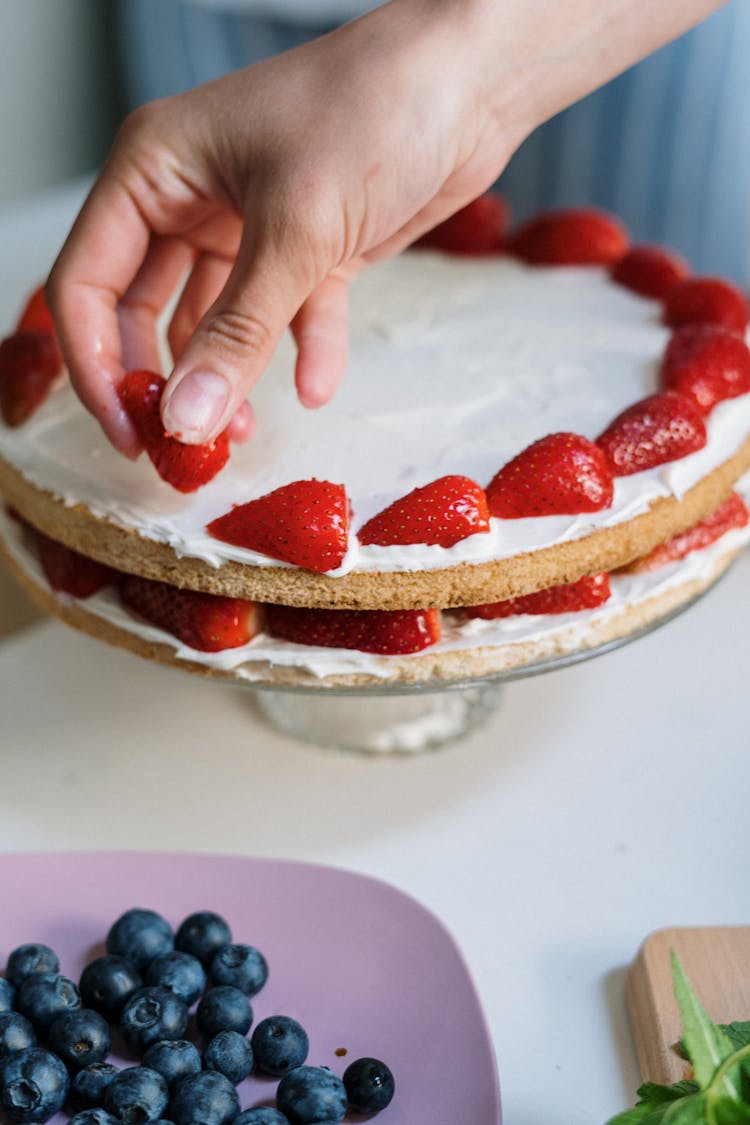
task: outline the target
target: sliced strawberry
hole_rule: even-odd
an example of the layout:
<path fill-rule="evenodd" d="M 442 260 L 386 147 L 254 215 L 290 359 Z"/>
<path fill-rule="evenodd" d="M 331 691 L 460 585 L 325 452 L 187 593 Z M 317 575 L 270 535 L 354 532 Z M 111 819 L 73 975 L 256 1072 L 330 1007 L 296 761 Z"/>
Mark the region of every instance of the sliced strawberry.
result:
<path fill-rule="evenodd" d="M 235 506 L 227 513 L 211 522 L 206 529 L 215 538 L 308 569 L 323 573 L 338 568 L 342 563 L 347 550 L 350 513 L 344 485 L 313 479 L 292 482 L 247 503 Z"/>
<path fill-rule="evenodd" d="M 677 255 L 659 246 L 639 245 L 631 248 L 612 268 L 611 275 L 614 281 L 645 297 L 660 300 L 664 300 L 677 283 L 689 276 L 690 270 L 686 262 Z"/>
<path fill-rule="evenodd" d="M 186 645 L 199 651 L 216 652 L 241 646 L 249 642 L 260 630 L 260 610 L 256 603 L 245 600 L 178 588 L 165 583 L 131 575 L 122 575 L 119 586 L 121 601 L 132 611 L 170 633 Z"/>
<path fill-rule="evenodd" d="M 682 559 L 694 551 L 705 548 L 722 537 L 728 531 L 746 526 L 750 519 L 750 515 L 744 501 L 737 493 L 733 492 L 711 514 L 682 533 L 671 538 L 667 542 L 656 547 L 652 552 L 623 569 L 628 573 L 639 573 L 653 570 L 672 562 Z"/>
<path fill-rule="evenodd" d="M 11 427 L 16 427 L 24 423 L 41 405 L 49 393 L 53 384 L 63 369 L 62 357 L 55 336 L 43 331 L 21 330 L 0 342 L 0 411 L 6 424 Z"/>
<path fill-rule="evenodd" d="M 486 193 L 462 208 L 439 225 L 427 232 L 414 245 L 418 247 L 437 249 L 451 254 L 462 255 L 480 255 L 496 253 L 501 249 L 509 215 L 509 206 L 503 198 L 493 193 Z"/>
<path fill-rule="evenodd" d="M 494 619 L 524 614 L 537 615 L 558 614 L 596 608 L 608 600 L 611 592 L 609 574 L 605 572 L 591 576 L 586 576 L 572 583 L 554 586 L 534 593 L 513 598 L 498 602 L 471 607 L 465 610 L 466 615 L 471 618 Z"/>
<path fill-rule="evenodd" d="M 300 644 L 349 649 L 388 655 L 404 655 L 421 651 L 440 640 L 440 615 L 437 609 L 384 611 L 374 610 L 327 610 L 267 605 L 266 610 L 266 628 L 271 635 Z"/>
<path fill-rule="evenodd" d="M 80 599 L 87 599 L 105 587 L 115 585 L 119 577 L 119 572 L 76 551 L 26 525 L 32 534 L 39 560 L 48 582 L 53 590 L 66 593 Z"/>
<path fill-rule="evenodd" d="M 197 490 L 216 476 L 228 461 L 230 451 L 228 434 L 226 430 L 211 442 L 198 445 L 190 445 L 181 442 L 164 430 L 160 415 L 160 404 L 165 381 L 160 375 L 145 371 L 130 371 L 124 378 L 119 389 L 120 398 L 148 455 L 161 478 L 181 493 L 189 493 Z"/>
<path fill-rule="evenodd" d="M 618 415 L 597 440 L 606 457 L 614 476 L 630 475 L 686 456 L 705 446 L 707 438 L 703 417 L 693 401 L 674 391 L 664 391 L 639 401 Z"/>
<path fill-rule="evenodd" d="M 744 333 L 747 327 L 750 314 L 745 296 L 737 287 L 722 279 L 706 277 L 697 277 L 684 280 L 674 287 L 667 296 L 664 309 L 664 322 L 671 327 L 679 327 L 683 325 L 705 323 L 719 325 L 731 331 Z"/>
<path fill-rule="evenodd" d="M 369 520 L 359 531 L 358 538 L 363 545 L 425 544 L 449 547 L 473 534 L 489 531 L 489 516 L 485 493 L 477 483 L 466 477 L 453 475 L 446 476 L 414 490 L 394 502 Z"/>
<path fill-rule="evenodd" d="M 41 285 L 31 294 L 22 312 L 17 324 L 16 331 L 28 330 L 33 331 L 41 331 L 56 335 L 56 331 L 53 319 L 45 299 L 44 290 Z"/>
<path fill-rule="evenodd" d="M 568 209 L 539 214 L 523 225 L 510 237 L 508 247 L 511 253 L 530 264 L 555 266 L 578 265 L 610 265 L 624 256 L 629 246 L 627 233 L 617 219 L 605 213 L 588 209 Z"/>
<path fill-rule="evenodd" d="M 548 435 L 531 444 L 499 470 L 487 488 L 488 505 L 491 516 L 509 519 L 561 514 L 574 514 L 601 510 L 611 505 L 613 494 L 612 474 L 605 458 L 598 446 L 581 435 L 563 432 Z"/>
<path fill-rule="evenodd" d="M 708 414 L 719 401 L 750 392 L 750 349 L 741 337 L 723 328 L 713 325 L 687 325 L 674 333 L 666 350 L 659 373 L 661 387 L 679 392 L 693 400 L 703 415 Z"/>

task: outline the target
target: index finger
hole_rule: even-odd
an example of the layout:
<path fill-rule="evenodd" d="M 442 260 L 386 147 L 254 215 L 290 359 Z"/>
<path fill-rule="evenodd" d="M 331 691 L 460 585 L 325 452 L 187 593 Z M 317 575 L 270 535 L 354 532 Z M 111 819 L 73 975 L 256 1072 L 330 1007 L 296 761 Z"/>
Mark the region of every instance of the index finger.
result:
<path fill-rule="evenodd" d="M 47 293 L 73 386 L 84 404 L 98 420 L 113 445 L 127 456 L 136 457 L 141 447 L 131 423 L 120 402 L 118 388 L 123 376 L 122 347 L 117 312 L 118 304 L 138 272 L 148 250 L 151 230 L 132 193 L 122 181 L 106 169 L 89 195 L 53 267 L 47 287 Z"/>

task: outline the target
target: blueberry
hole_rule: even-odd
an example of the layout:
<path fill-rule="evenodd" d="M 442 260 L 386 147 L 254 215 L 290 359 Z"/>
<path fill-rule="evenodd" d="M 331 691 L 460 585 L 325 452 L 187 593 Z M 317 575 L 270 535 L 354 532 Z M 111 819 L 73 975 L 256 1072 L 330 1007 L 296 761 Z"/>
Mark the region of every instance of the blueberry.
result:
<path fill-rule="evenodd" d="M 218 986 L 208 990 L 199 1003 L 196 1014 L 198 1028 L 206 1040 L 213 1039 L 221 1030 L 234 1030 L 245 1036 L 251 1026 L 253 1017 L 252 1008 L 245 994 L 233 986 Z"/>
<path fill-rule="evenodd" d="M 268 976 L 268 965 L 262 953 L 252 946 L 239 943 L 223 945 L 215 953 L 211 962 L 210 973 L 214 985 L 231 985 L 238 988 L 250 997 L 256 995 L 266 983 Z"/>
<path fill-rule="evenodd" d="M 286 1115 L 291 1125 L 335 1125 L 343 1119 L 347 1109 L 347 1095 L 343 1082 L 328 1069 L 309 1066 L 300 1066 L 287 1074 L 279 1083 L 276 1099 L 279 1110 Z"/>
<path fill-rule="evenodd" d="M 117 1066 L 104 1062 L 93 1063 L 78 1071 L 71 1079 L 70 1092 L 70 1103 L 76 1111 L 96 1108 L 103 1105 L 105 1089 L 119 1072 Z"/>
<path fill-rule="evenodd" d="M 152 910 L 135 908 L 126 912 L 118 918 L 109 931 L 106 941 L 107 952 L 124 958 L 132 962 L 139 971 L 144 969 L 157 957 L 173 949 L 174 945 L 174 936 L 171 926 L 162 916 Z"/>
<path fill-rule="evenodd" d="M 91 1107 L 78 1112 L 69 1120 L 68 1125 L 121 1125 L 119 1119 L 115 1117 L 100 1107 Z"/>
<path fill-rule="evenodd" d="M 206 1069 L 223 1074 L 231 1082 L 236 1085 L 249 1075 L 253 1067 L 253 1050 L 247 1039 L 235 1031 L 221 1031 L 209 1042 L 204 1052 L 204 1065 Z"/>
<path fill-rule="evenodd" d="M 290 1017 L 280 1015 L 264 1018 L 255 1028 L 251 1040 L 257 1068 L 265 1073 L 279 1077 L 305 1062 L 309 1048 L 309 1040 L 304 1028 L 296 1021 Z"/>
<path fill-rule="evenodd" d="M 210 964 L 212 958 L 218 948 L 231 942 L 231 933 L 228 923 L 218 914 L 208 911 L 202 911 L 191 914 L 180 924 L 175 937 L 175 947 L 196 957 L 204 964 Z"/>
<path fill-rule="evenodd" d="M 67 1012 L 75 1011 L 81 1007 L 81 998 L 77 987 L 71 980 L 55 973 L 37 973 L 25 979 L 18 989 L 16 996 L 16 1009 L 30 1020 L 38 1034 L 46 1034 L 54 1020 Z"/>
<path fill-rule="evenodd" d="M 36 1047 L 30 1047 L 8 1057 L 3 1064 L 0 1102 L 10 1118 L 16 1121 L 29 1122 L 45 1122 L 62 1108 L 67 1095 L 69 1082 L 64 1064 L 52 1052 Z"/>
<path fill-rule="evenodd" d="M 13 1053 L 36 1045 L 36 1037 L 33 1026 L 28 1019 L 19 1013 L 13 1012 L 2 1012 L 0 1016 L 0 1060 Z"/>
<path fill-rule="evenodd" d="M 244 1111 L 235 1118 L 231 1125 L 289 1125 L 289 1119 L 278 1110 L 267 1106 L 248 1109 Z"/>
<path fill-rule="evenodd" d="M 395 1086 L 392 1072 L 386 1064 L 374 1058 L 365 1057 L 353 1061 L 345 1070 L 343 1080 L 350 1104 L 350 1108 L 360 1113 L 376 1113 L 389 1105 L 393 1097 Z"/>
<path fill-rule="evenodd" d="M 10 981 L 5 978 L 0 978 L 0 1013 L 13 1011 L 15 991 L 15 986 Z"/>
<path fill-rule="evenodd" d="M 167 1106 L 169 1098 L 167 1083 L 161 1074 L 143 1065 L 122 1069 L 106 1087 L 104 1101 L 105 1109 L 119 1119 L 126 1125 L 139 1125 L 158 1120 Z"/>
<path fill-rule="evenodd" d="M 172 951 L 156 958 L 147 968 L 145 980 L 148 985 L 165 987 L 170 989 L 190 1006 L 201 996 L 206 985 L 206 974 L 200 961 L 192 955 L 181 951 Z"/>
<path fill-rule="evenodd" d="M 184 1036 L 188 1023 L 188 1009 L 182 1000 L 169 990 L 161 987 L 146 986 L 133 993 L 125 1003 L 120 1015 L 118 1025 L 125 1041 L 129 1048 L 137 1053 L 141 1053 L 153 1043 L 166 1039 L 179 1039 Z"/>
<path fill-rule="evenodd" d="M 229 1125 L 240 1112 L 240 1105 L 238 1096 L 234 1086 L 226 1077 L 214 1071 L 204 1071 L 199 1074 L 185 1079 L 179 1086 L 171 1102 L 170 1114 L 176 1125 L 188 1125 L 198 1122 L 202 1125 Z"/>
<path fill-rule="evenodd" d="M 200 1072 L 202 1068 L 201 1056 L 196 1046 L 187 1040 L 164 1040 L 153 1043 L 145 1052 L 142 1060 L 144 1065 L 162 1074 L 171 1090 L 183 1079 Z"/>
<path fill-rule="evenodd" d="M 111 1046 L 111 1038 L 108 1023 L 102 1015 L 90 1009 L 82 1008 L 57 1017 L 49 1028 L 48 1046 L 65 1064 L 69 1070 L 76 1071 L 93 1063 L 101 1062 L 108 1056 Z"/>
<path fill-rule="evenodd" d="M 79 986 L 83 1002 L 86 1006 L 99 1012 L 111 1021 L 116 1019 L 129 996 L 144 984 L 133 963 L 120 956 L 108 954 L 96 959 L 86 966 L 82 973 Z"/>
<path fill-rule="evenodd" d="M 16 948 L 9 955 L 6 972 L 7 979 L 17 987 L 28 977 L 35 973 L 57 973 L 59 969 L 59 960 L 55 952 L 49 947 L 43 944 L 35 943 L 27 943 Z"/>

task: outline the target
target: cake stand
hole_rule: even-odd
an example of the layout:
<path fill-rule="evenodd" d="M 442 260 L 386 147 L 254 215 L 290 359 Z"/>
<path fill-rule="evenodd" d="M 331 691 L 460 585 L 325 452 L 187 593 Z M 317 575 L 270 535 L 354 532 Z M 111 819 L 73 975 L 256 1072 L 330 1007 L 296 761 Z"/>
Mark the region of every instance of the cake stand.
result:
<path fill-rule="evenodd" d="M 437 679 L 416 684 L 390 684 L 345 688 L 252 684 L 256 706 L 265 720 L 276 730 L 296 739 L 322 747 L 373 754 L 406 754 L 437 749 L 462 737 L 482 726 L 497 710 L 505 683 L 565 668 L 596 658 L 648 635 L 689 609 L 715 586 L 731 567 L 731 562 L 706 587 L 662 615 L 624 635 L 599 644 L 472 679 L 451 680 Z"/>

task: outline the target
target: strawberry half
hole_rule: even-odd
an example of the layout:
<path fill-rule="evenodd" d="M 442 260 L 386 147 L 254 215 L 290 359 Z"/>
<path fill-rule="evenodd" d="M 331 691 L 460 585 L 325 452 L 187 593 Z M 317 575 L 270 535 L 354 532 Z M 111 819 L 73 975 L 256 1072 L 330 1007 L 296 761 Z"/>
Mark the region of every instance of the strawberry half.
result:
<path fill-rule="evenodd" d="M 361 529 L 358 536 L 363 545 L 427 544 L 449 547 L 473 534 L 489 531 L 489 515 L 485 493 L 477 483 L 466 477 L 453 475 L 443 477 L 411 492 L 394 502 L 369 520 Z"/>
<path fill-rule="evenodd" d="M 605 213 L 588 209 L 567 209 L 540 214 L 521 226 L 509 239 L 508 248 L 515 256 L 530 264 L 556 266 L 579 265 L 610 265 L 624 256 L 629 246 L 627 233 L 621 224 L 613 217 Z"/>
<path fill-rule="evenodd" d="M 462 208 L 443 222 L 420 237 L 414 245 L 418 247 L 435 249 L 455 255 L 481 255 L 497 253 L 502 247 L 509 216 L 508 203 L 501 197 L 492 193 L 486 193 Z"/>
<path fill-rule="evenodd" d="M 750 392 L 750 350 L 742 337 L 715 325 L 688 325 L 675 332 L 666 350 L 659 373 L 661 387 L 679 392 L 692 400 L 705 416 L 719 401 Z"/>
<path fill-rule="evenodd" d="M 55 381 L 63 370 L 62 356 L 54 335 L 44 331 L 21 330 L 0 342 L 0 411 L 6 424 L 11 427 L 16 427 L 24 423 L 41 405 L 47 397 Z"/>
<path fill-rule="evenodd" d="M 178 588 L 165 583 L 131 575 L 122 575 L 119 586 L 120 596 L 124 605 L 142 617 L 170 633 L 186 645 L 199 651 L 216 652 L 245 645 L 260 631 L 260 610 L 256 603 L 245 600 Z"/>
<path fill-rule="evenodd" d="M 745 333 L 750 315 L 745 295 L 736 287 L 723 279 L 705 277 L 685 279 L 672 289 L 666 299 L 664 310 L 664 322 L 671 327 L 679 327 L 683 325 L 705 323 L 719 325 L 731 331 Z"/>
<path fill-rule="evenodd" d="M 105 587 L 115 585 L 119 577 L 119 572 L 76 551 L 26 525 L 32 535 L 39 560 L 48 582 L 53 590 L 66 593 L 78 599 L 87 599 Z"/>
<path fill-rule="evenodd" d="M 706 429 L 703 417 L 693 401 L 674 391 L 665 391 L 640 400 L 617 416 L 597 439 L 597 443 L 604 453 L 614 476 L 631 475 L 686 456 L 704 447 L 707 439 Z"/>
<path fill-rule="evenodd" d="M 607 572 L 584 577 L 574 582 L 555 586 L 530 594 L 508 599 L 503 601 L 470 607 L 464 611 L 469 618 L 495 619 L 524 614 L 537 615 L 558 614 L 596 608 L 606 602 L 611 594 L 609 574 Z"/>
<path fill-rule="evenodd" d="M 125 375 L 119 389 L 120 398 L 147 453 L 160 477 L 181 493 L 194 492 L 214 478 L 227 462 L 230 451 L 228 434 L 226 430 L 211 442 L 198 445 L 185 444 L 166 432 L 160 417 L 160 404 L 165 382 L 160 375 L 146 371 L 131 371 Z"/>
<path fill-rule="evenodd" d="M 266 628 L 271 635 L 300 644 L 349 649 L 387 655 L 404 655 L 419 652 L 440 640 L 440 615 L 437 609 L 384 611 L 374 610 L 327 610 L 267 605 L 266 610 Z"/>
<path fill-rule="evenodd" d="M 343 485 L 313 479 L 292 482 L 247 503 L 235 506 L 226 514 L 212 521 L 207 528 L 209 534 L 218 539 L 307 569 L 323 573 L 339 568 L 347 551 L 350 514 L 347 496 Z"/>
<path fill-rule="evenodd" d="M 26 330 L 46 332 L 56 337 L 56 331 L 53 319 L 45 300 L 44 289 L 40 286 L 32 292 L 22 312 L 17 324 L 16 331 Z"/>
<path fill-rule="evenodd" d="M 677 283 L 686 278 L 690 272 L 688 264 L 677 255 L 659 246 L 639 245 L 631 248 L 612 268 L 611 277 L 617 283 L 647 298 L 664 300 Z"/>
<path fill-rule="evenodd" d="M 611 505 L 613 496 L 613 478 L 605 457 L 597 445 L 581 435 L 563 432 L 548 435 L 531 444 L 499 470 L 487 488 L 488 507 L 492 516 L 508 519 L 598 511 Z"/>
<path fill-rule="evenodd" d="M 684 532 L 673 537 L 624 569 L 626 573 L 639 573 L 656 569 L 669 563 L 682 559 L 694 551 L 705 548 L 722 537 L 728 531 L 746 526 L 750 518 L 750 514 L 742 498 L 734 492 L 708 516 Z"/>

